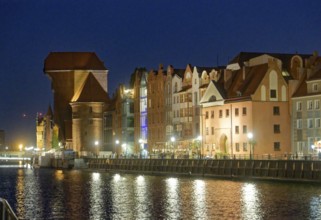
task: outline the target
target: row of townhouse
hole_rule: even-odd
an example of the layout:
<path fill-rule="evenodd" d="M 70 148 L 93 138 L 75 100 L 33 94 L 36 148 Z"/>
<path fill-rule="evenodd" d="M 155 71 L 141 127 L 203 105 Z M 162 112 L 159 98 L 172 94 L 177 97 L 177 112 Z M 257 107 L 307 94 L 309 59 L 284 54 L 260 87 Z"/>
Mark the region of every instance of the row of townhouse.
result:
<path fill-rule="evenodd" d="M 108 86 L 108 71 L 96 54 L 89 52 L 54 52 L 49 54 L 44 63 L 44 72 L 51 79 L 54 93 L 54 106 L 51 118 L 53 125 L 45 129 L 45 123 L 39 123 L 37 130 L 37 140 L 46 149 L 59 143 L 66 148 L 72 149 L 85 155 L 89 152 L 112 151 L 121 154 L 136 154 L 175 152 L 177 156 L 194 153 L 210 156 L 231 154 L 237 156 L 251 156 L 276 154 L 283 155 L 291 153 L 298 155 L 315 153 L 321 148 L 321 113 L 320 109 L 321 93 L 321 59 L 317 53 L 309 54 L 240 53 L 224 67 L 201 67 L 188 64 L 185 68 L 177 69 L 170 65 L 165 69 L 161 64 L 156 71 L 137 68 L 131 76 L 129 88 L 119 85 L 114 96 L 109 99 Z M 54 127 L 56 131 L 51 135 L 44 135 L 51 133 Z"/>
<path fill-rule="evenodd" d="M 118 152 L 137 153 L 146 150 L 150 153 L 172 152 L 177 156 L 193 152 L 212 157 L 219 154 L 241 156 L 283 155 L 294 154 L 301 155 L 316 152 L 321 145 L 321 113 L 320 109 L 321 87 L 321 58 L 315 53 L 311 55 L 297 54 L 254 53 L 241 52 L 225 67 L 203 67 L 188 65 L 183 69 L 177 69 L 170 65 L 165 69 L 161 64 L 157 70 L 136 69 L 131 78 L 130 88 L 133 120 L 131 141 L 118 141 L 129 128 L 130 123 L 123 124 L 122 129 L 114 127 L 113 142 L 123 146 L 125 142 L 128 148 L 121 147 Z M 126 110 L 123 105 L 114 111 Z M 126 89 L 120 87 L 124 94 Z M 122 101 L 125 97 L 118 96 Z"/>

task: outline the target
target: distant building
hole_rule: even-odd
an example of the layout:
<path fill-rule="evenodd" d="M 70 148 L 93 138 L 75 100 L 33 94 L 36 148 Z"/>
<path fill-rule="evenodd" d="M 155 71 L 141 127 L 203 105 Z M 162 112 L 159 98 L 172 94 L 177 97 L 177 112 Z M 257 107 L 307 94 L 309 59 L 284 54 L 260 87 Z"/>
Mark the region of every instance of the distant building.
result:
<path fill-rule="evenodd" d="M 57 148 L 61 146 L 59 146 L 58 133 L 58 129 L 57 125 L 54 124 L 53 119 L 53 115 L 51 107 L 49 105 L 47 113 L 44 115 L 40 113 L 37 113 L 36 124 L 36 143 L 37 141 L 36 147 L 42 150 L 50 150 L 53 148 Z"/>
<path fill-rule="evenodd" d="M 57 125 L 59 129 L 59 140 L 65 148 L 74 150 L 86 154 L 89 152 L 96 153 L 100 150 L 103 150 L 103 113 L 108 106 L 109 99 L 107 94 L 108 90 L 107 84 L 108 71 L 101 60 L 100 61 L 96 54 L 91 52 L 52 52 L 46 58 L 44 64 L 44 72 L 49 77 L 52 82 L 52 88 L 54 96 L 54 121 Z"/>

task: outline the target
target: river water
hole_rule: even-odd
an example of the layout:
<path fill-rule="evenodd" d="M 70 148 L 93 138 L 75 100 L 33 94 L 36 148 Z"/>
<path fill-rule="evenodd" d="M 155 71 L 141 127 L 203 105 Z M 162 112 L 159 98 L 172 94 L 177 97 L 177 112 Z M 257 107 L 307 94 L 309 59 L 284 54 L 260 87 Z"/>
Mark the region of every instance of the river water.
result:
<path fill-rule="evenodd" d="M 106 172 L 95 172 L 80 170 L 31 169 L 14 167 L 0 167 L 0 197 L 6 198 L 13 208 L 20 219 L 136 219 L 321 219 L 321 185 L 302 183 L 287 183 L 283 182 L 222 180 L 204 178 L 174 177 L 126 174 L 113 174 Z"/>

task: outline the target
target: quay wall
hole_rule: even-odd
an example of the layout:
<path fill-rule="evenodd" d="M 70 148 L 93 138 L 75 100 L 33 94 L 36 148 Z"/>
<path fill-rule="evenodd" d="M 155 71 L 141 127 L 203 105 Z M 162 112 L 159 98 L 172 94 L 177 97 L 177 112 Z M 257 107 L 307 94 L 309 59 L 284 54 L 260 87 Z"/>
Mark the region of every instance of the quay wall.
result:
<path fill-rule="evenodd" d="M 248 160 L 226 159 L 205 160 L 199 159 L 117 159 L 93 158 L 88 160 L 88 168 L 95 169 L 101 169 L 111 171 L 117 171 L 143 173 L 158 174 L 173 174 L 199 176 L 210 177 L 235 178 L 246 178 L 280 180 L 317 182 L 321 183 L 321 160 Z"/>

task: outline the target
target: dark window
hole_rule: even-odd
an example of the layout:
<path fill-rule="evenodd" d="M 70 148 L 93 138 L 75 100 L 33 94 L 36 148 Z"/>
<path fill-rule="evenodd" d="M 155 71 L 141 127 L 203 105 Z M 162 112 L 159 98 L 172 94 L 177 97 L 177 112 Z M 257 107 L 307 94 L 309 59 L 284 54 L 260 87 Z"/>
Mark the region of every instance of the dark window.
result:
<path fill-rule="evenodd" d="M 239 134 L 239 126 L 235 126 L 235 133 L 238 134 Z"/>
<path fill-rule="evenodd" d="M 242 114 L 245 115 L 247 114 L 247 110 L 246 107 L 243 107 L 242 110 Z"/>
<path fill-rule="evenodd" d="M 214 127 L 211 127 L 211 134 L 214 135 Z"/>
<path fill-rule="evenodd" d="M 219 116 L 221 119 L 223 115 L 222 110 L 219 110 Z"/>
<path fill-rule="evenodd" d="M 243 151 L 247 151 L 247 143 L 243 143 Z"/>
<path fill-rule="evenodd" d="M 278 124 L 274 124 L 274 133 L 280 133 L 280 125 Z"/>
<path fill-rule="evenodd" d="M 280 142 L 274 142 L 274 151 L 280 151 L 281 150 L 280 147 Z"/>
<path fill-rule="evenodd" d="M 211 111 L 211 118 L 214 118 L 214 111 Z"/>
<path fill-rule="evenodd" d="M 235 148 L 236 152 L 239 152 L 240 151 L 239 147 L 239 143 L 235 143 Z"/>
<path fill-rule="evenodd" d="M 246 134 L 247 132 L 247 126 L 245 125 L 243 125 L 243 134 Z"/>
<path fill-rule="evenodd" d="M 278 106 L 274 106 L 273 109 L 273 115 L 280 115 L 280 110 Z"/>
<path fill-rule="evenodd" d="M 208 119 L 209 115 L 208 111 L 206 111 L 205 116 L 206 119 Z"/>
<path fill-rule="evenodd" d="M 235 110 L 235 116 L 239 116 L 239 109 L 237 107 Z"/>
<path fill-rule="evenodd" d="M 271 89 L 270 92 L 270 97 L 272 98 L 276 98 L 276 90 L 275 89 Z"/>
<path fill-rule="evenodd" d="M 226 117 L 229 117 L 229 109 L 226 109 Z"/>

